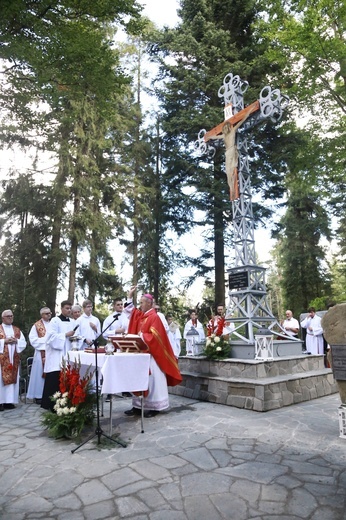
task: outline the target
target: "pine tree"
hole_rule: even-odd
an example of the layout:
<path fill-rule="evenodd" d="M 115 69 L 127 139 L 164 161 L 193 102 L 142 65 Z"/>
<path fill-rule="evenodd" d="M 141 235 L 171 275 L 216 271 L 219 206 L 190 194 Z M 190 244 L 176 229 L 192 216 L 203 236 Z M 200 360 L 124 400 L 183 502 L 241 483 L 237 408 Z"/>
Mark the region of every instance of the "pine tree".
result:
<path fill-rule="evenodd" d="M 235 0 L 207 2 L 197 2 L 186 0 L 181 2 L 180 14 L 182 21 L 175 29 L 165 29 L 157 38 L 159 42 L 152 45 L 151 52 L 161 63 L 159 94 L 164 111 L 164 171 L 182 189 L 189 189 L 188 206 L 191 217 L 194 209 L 205 211 L 205 218 L 198 222 L 190 218 L 190 227 L 197 230 L 199 225 L 210 230 L 208 238 L 212 241 L 213 250 L 207 247 L 193 263 L 197 268 L 195 275 L 207 276 L 214 270 L 215 284 L 215 302 L 222 302 L 225 298 L 225 239 L 227 241 L 227 227 L 231 221 L 231 208 L 229 200 L 229 192 L 224 171 L 224 150 L 219 147 L 212 162 L 203 157 L 203 162 L 192 153 L 193 144 L 201 127 L 209 129 L 222 121 L 222 105 L 217 93 L 224 77 L 229 71 L 249 81 L 252 88 L 248 91 L 247 103 L 252 102 L 266 83 L 265 76 L 271 72 L 270 62 L 264 59 L 265 48 L 259 37 L 252 29 L 257 14 L 255 1 L 244 2 Z M 259 178 L 256 184 L 261 185 L 264 178 Z M 214 256 L 214 265 L 210 264 Z"/>
<path fill-rule="evenodd" d="M 3 44 L 0 50 L 0 57 L 5 60 L 6 67 L 0 101 L 7 110 L 13 108 L 12 115 L 15 123 L 4 124 L 2 131 L 6 136 L 6 143 L 18 142 L 25 146 L 32 144 L 49 151 L 57 156 L 56 176 L 52 184 L 51 210 L 49 214 L 51 243 L 48 252 L 47 288 L 49 292 L 48 303 L 54 309 L 58 285 L 63 282 L 68 265 L 70 270 L 70 297 L 73 298 L 77 269 L 77 257 L 82 248 L 89 249 L 92 276 L 97 276 L 98 261 L 104 257 L 109 264 L 106 242 L 113 222 L 107 210 L 118 211 L 120 204 L 116 204 L 111 194 L 117 192 L 117 178 L 113 175 L 112 184 L 105 181 L 111 170 L 117 169 L 111 159 L 116 153 L 116 139 L 126 119 L 118 115 L 119 104 L 123 102 L 130 79 L 126 77 L 120 67 L 118 52 L 111 48 L 110 41 L 114 32 L 111 23 L 138 30 L 138 6 L 131 0 L 94 2 L 60 1 L 53 3 L 43 0 L 39 3 L 25 2 L 4 0 L 1 6 L 0 30 Z M 108 203 L 106 211 L 100 210 L 106 197 Z M 34 138 L 26 138 L 25 133 L 30 131 Z M 104 184 L 107 185 L 107 198 L 103 193 Z M 96 243 L 105 245 L 101 248 L 95 249 Z M 93 293 L 96 286 L 90 281 Z M 110 133 L 115 138 L 111 144 Z"/>

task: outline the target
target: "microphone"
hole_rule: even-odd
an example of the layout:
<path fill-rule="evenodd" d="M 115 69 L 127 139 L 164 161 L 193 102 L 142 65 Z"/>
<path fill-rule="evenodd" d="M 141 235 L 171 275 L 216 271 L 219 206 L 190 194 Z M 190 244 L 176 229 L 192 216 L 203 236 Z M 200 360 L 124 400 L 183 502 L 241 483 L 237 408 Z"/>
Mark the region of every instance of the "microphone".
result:
<path fill-rule="evenodd" d="M 121 317 L 121 313 L 117 313 L 113 315 L 113 318 L 117 320 L 119 317 L 120 315 Z"/>

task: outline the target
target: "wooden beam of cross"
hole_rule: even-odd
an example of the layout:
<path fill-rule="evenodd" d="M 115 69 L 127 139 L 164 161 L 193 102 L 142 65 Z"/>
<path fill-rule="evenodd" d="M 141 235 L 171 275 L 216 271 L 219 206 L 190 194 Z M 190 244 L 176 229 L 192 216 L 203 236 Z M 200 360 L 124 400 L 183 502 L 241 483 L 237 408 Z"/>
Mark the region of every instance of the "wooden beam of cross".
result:
<path fill-rule="evenodd" d="M 260 103 L 258 100 L 253 103 L 247 107 L 238 112 L 234 116 L 230 117 L 212 129 L 206 132 L 204 136 L 204 141 L 207 142 L 211 139 L 214 139 L 223 134 L 223 128 L 225 124 L 228 124 L 234 126 L 238 123 L 246 119 L 252 114 L 260 110 Z"/>

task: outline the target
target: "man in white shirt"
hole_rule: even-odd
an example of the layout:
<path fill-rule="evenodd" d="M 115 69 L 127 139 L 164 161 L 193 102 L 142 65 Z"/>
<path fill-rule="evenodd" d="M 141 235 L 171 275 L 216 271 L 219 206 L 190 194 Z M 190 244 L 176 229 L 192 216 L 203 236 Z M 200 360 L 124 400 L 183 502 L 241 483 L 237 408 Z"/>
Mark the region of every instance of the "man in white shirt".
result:
<path fill-rule="evenodd" d="M 93 305 L 90 300 L 85 300 L 82 305 L 83 309 L 83 314 L 76 320 L 75 325 L 79 327 L 76 330 L 76 334 L 84 339 L 81 349 L 83 350 L 93 343 L 96 338 L 101 334 L 101 327 L 99 319 L 95 316 L 92 315 Z"/>
<path fill-rule="evenodd" d="M 20 358 L 19 354 L 26 348 L 26 341 L 24 336 L 18 327 L 13 326 L 13 311 L 9 309 L 2 312 L 2 323 L 0 326 L 0 411 L 4 411 L 4 409 L 14 409 L 17 402 L 18 404 L 19 386 L 19 378 Z"/>
<path fill-rule="evenodd" d="M 285 330 L 286 334 L 293 337 L 297 337 L 299 330 L 299 323 L 297 319 L 293 318 L 293 314 L 291 310 L 286 310 L 286 318 L 283 322 L 281 327 Z"/>

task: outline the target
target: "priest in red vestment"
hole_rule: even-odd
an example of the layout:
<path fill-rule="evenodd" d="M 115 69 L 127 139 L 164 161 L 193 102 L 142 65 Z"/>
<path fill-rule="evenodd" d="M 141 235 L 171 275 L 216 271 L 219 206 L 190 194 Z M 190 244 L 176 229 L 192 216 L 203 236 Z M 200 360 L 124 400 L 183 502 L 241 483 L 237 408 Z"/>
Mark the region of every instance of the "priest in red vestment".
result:
<path fill-rule="evenodd" d="M 136 287 L 132 287 L 128 294 L 128 300 L 129 304 L 126 308 L 131 314 L 128 330 L 128 334 L 139 334 L 148 347 L 151 357 L 148 395 L 144 399 L 144 408 L 146 417 L 151 417 L 155 415 L 160 411 L 169 408 L 168 386 L 174 386 L 180 384 L 182 379 L 175 356 L 165 329 L 159 316 L 153 307 L 154 298 L 149 294 L 146 294 L 141 297 L 139 306 L 141 310 L 134 308 L 132 301 L 132 297 Z M 139 398 L 133 398 L 133 408 L 124 413 L 129 416 L 139 415 L 141 406 Z"/>
<path fill-rule="evenodd" d="M 13 325 L 13 311 L 9 309 L 2 312 L 2 322 L 0 325 L 0 411 L 7 409 L 13 409 L 18 402 L 19 390 L 19 380 L 20 354 L 26 347 L 26 340 L 19 328 Z"/>

